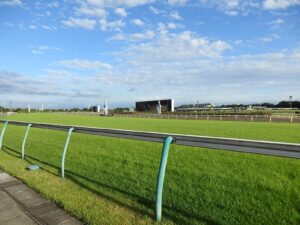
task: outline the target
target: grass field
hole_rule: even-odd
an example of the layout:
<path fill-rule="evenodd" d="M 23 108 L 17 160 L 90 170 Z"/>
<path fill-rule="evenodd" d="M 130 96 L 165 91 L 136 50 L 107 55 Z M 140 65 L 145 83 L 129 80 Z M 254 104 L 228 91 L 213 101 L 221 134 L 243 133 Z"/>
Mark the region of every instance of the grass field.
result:
<path fill-rule="evenodd" d="M 97 127 L 109 128 L 126 129 L 148 131 L 165 132 L 183 134 L 203 135 L 212 136 L 227 137 L 248 139 L 278 141 L 300 143 L 300 124 L 278 123 L 250 122 L 220 121 L 208 121 L 180 120 L 152 119 L 109 117 L 110 118 L 95 116 L 88 116 L 69 114 L 18 114 L 8 117 L 9 119 L 14 120 L 33 122 L 50 123 L 72 125 L 90 126 Z"/>
<path fill-rule="evenodd" d="M 19 159 L 21 143 L 26 127 L 8 126 L 3 149 L 0 153 L 0 167 L 23 180 L 46 197 L 53 200 L 88 224 L 154 224 L 154 201 L 156 181 L 162 144 L 73 133 L 66 162 L 66 179 L 59 178 L 60 159 L 66 137 L 66 132 L 37 129 L 31 129 L 26 148 L 26 161 Z M 240 153 L 172 145 L 168 161 L 163 200 L 163 224 L 300 224 L 300 160 Z M 300 126 L 296 124 L 279 124 L 236 122 L 202 121 L 178 121 L 149 119 L 105 118 L 89 116 L 37 114 L 20 114 L 8 118 L 12 120 L 65 124 L 71 124 L 102 127 L 207 135 L 291 142 L 300 142 Z M 33 163 L 42 164 L 42 170 L 29 172 L 25 170 L 26 166 Z"/>

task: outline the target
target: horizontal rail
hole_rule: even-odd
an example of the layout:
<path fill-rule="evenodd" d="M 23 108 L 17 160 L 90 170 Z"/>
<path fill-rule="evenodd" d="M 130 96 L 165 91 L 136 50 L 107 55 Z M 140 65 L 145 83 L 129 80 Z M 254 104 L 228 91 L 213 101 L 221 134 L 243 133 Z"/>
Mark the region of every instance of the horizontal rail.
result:
<path fill-rule="evenodd" d="M 112 116 L 119 117 L 125 117 L 142 118 L 165 119 L 173 119 L 196 120 L 217 120 L 232 121 L 265 122 L 275 122 L 296 123 L 300 123 L 300 116 L 298 115 L 285 116 L 279 115 L 236 115 L 208 114 L 173 114 L 172 113 L 166 114 L 158 114 L 146 113 L 122 114 L 118 114 L 116 113 Z"/>
<path fill-rule="evenodd" d="M 9 121 L 9 124 L 20 126 L 26 126 L 31 123 L 33 128 L 38 128 L 54 130 L 67 131 L 71 128 L 74 128 L 74 132 L 95 135 L 131 139 L 154 142 L 163 142 L 166 136 L 172 136 L 175 140 L 174 144 L 197 147 L 203 147 L 213 149 L 234 151 L 250 153 L 269 155 L 287 157 L 296 158 L 300 158 L 300 144 L 277 142 L 261 141 L 241 139 L 227 138 L 204 136 L 187 135 L 166 133 L 148 132 L 128 130 L 88 127 L 65 125 L 50 124 L 15 121 Z M 0 120 L 3 124 L 5 120 Z"/>

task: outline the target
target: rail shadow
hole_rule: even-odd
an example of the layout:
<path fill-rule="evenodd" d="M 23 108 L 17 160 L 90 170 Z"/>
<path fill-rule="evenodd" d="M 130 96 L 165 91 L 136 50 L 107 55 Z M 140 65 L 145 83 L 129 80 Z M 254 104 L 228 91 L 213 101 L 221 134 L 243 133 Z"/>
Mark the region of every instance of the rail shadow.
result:
<path fill-rule="evenodd" d="M 143 197 L 116 187 L 105 184 L 82 175 L 77 174 L 72 171 L 65 169 L 65 177 L 72 181 L 77 185 L 89 191 L 94 194 L 99 196 L 118 205 L 136 213 L 142 216 L 150 216 L 155 220 L 155 215 L 154 211 L 150 213 L 151 209 L 155 209 L 155 201 Z M 179 224 L 187 224 L 185 225 L 195 224 L 198 222 L 203 222 L 210 225 L 218 225 L 219 223 L 208 218 L 206 218 L 198 214 L 191 213 L 177 208 L 164 205 L 163 208 L 163 217 L 164 217 Z M 86 181 L 92 185 L 98 186 L 106 189 L 120 193 L 125 196 L 135 200 L 139 204 L 149 209 L 150 210 L 145 210 L 128 204 L 125 202 L 110 195 L 104 193 L 98 190 L 94 187 L 90 186 L 83 182 L 79 180 L 82 179 Z M 31 164 L 37 162 L 41 163 L 42 165 L 46 165 L 53 168 L 57 170 L 56 173 L 51 170 L 44 167 L 40 167 L 40 169 L 49 173 L 56 176 L 60 176 L 61 168 L 48 162 L 43 161 L 37 158 L 27 154 L 24 160 Z M 3 151 L 12 156 L 19 158 L 20 156 L 20 151 L 16 150 L 5 145 L 2 148 Z M 155 196 L 155 193 L 152 194 Z M 197 221 L 196 223 L 195 218 Z"/>

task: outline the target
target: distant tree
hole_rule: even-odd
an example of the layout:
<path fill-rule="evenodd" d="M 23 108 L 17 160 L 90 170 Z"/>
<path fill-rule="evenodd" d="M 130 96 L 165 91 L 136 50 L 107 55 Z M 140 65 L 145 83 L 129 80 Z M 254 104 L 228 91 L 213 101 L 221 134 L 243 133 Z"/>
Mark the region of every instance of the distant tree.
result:
<path fill-rule="evenodd" d="M 260 106 L 264 106 L 268 108 L 273 108 L 276 106 L 274 104 L 270 103 L 263 103 L 261 104 L 260 105 Z"/>
<path fill-rule="evenodd" d="M 112 111 L 116 113 L 121 112 L 127 112 L 131 109 L 127 108 L 123 108 L 119 107 L 112 110 Z"/>
<path fill-rule="evenodd" d="M 16 112 L 23 112 L 25 110 L 21 108 L 17 108 L 13 111 Z"/>
<path fill-rule="evenodd" d="M 283 101 L 279 102 L 276 106 L 276 107 L 281 108 L 290 108 L 290 101 Z M 300 102 L 298 101 L 292 101 L 292 107 L 295 108 L 300 108 Z"/>
<path fill-rule="evenodd" d="M 72 108 L 67 111 L 72 112 L 77 112 L 81 110 L 78 108 Z"/>

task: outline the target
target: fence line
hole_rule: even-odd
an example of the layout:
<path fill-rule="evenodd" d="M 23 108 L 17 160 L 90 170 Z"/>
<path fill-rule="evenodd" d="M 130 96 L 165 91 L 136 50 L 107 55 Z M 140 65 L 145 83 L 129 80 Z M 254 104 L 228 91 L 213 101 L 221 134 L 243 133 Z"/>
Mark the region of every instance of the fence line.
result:
<path fill-rule="evenodd" d="M 230 138 L 226 138 L 206 136 L 188 135 L 167 133 L 151 132 L 128 130 L 114 129 L 90 127 L 76 126 L 52 124 L 36 123 L 32 123 L 18 121 L 9 121 L 9 124 L 21 126 L 28 126 L 30 123 L 31 127 L 36 128 L 49 129 L 54 130 L 69 131 L 70 128 L 74 128 L 74 132 L 95 135 L 138 140 L 153 142 L 158 142 L 162 143 L 167 136 L 171 136 L 175 139 L 174 144 L 196 147 L 203 147 L 213 149 L 236 151 L 243 152 L 261 154 L 280 156 L 289 157 L 300 158 L 300 144 L 278 142 L 262 141 L 242 139 Z M 4 123 L 7 121 L 0 120 L 0 122 Z"/>
<path fill-rule="evenodd" d="M 231 115 L 226 115 L 204 114 L 160 114 L 140 113 L 136 113 L 134 114 L 113 114 L 113 116 L 120 117 L 125 117 L 144 118 L 165 119 L 175 119 L 196 120 L 211 120 L 232 121 L 238 121 L 259 122 L 277 122 L 296 123 L 300 123 L 300 115 L 294 115 L 290 116 L 282 115 Z"/>

